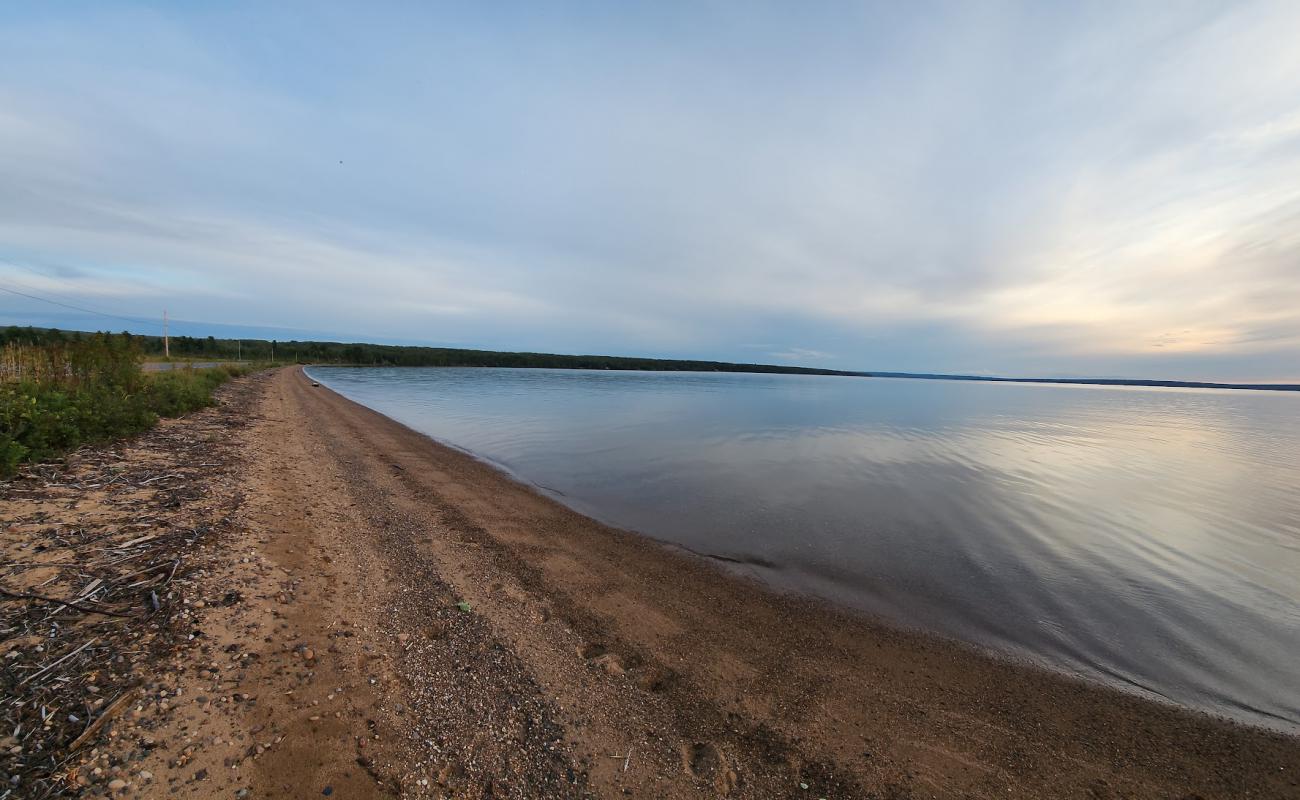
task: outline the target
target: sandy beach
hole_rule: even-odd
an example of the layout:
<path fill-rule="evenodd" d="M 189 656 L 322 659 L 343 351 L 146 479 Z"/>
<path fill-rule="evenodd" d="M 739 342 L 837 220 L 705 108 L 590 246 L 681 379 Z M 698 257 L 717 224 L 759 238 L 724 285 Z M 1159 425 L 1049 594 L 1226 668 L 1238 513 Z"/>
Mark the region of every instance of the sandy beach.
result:
<path fill-rule="evenodd" d="M 74 638 L 51 639 L 47 648 L 37 624 L 47 624 L 51 603 L 29 597 L 4 604 L 10 617 L 4 650 L 9 714 L 46 733 L 24 740 L 21 731 L 2 743 L 19 781 L 12 796 L 334 797 L 1259 798 L 1300 796 L 1300 740 L 1151 702 L 770 591 L 719 566 L 578 514 L 462 452 L 447 447 L 313 383 L 296 367 L 234 380 L 219 405 L 97 454 L 84 454 L 11 480 L 0 493 L 7 590 L 14 593 L 75 599 L 90 575 L 77 559 L 159 543 L 157 564 L 176 564 L 109 605 L 61 611 L 63 637 L 80 636 L 87 649 L 46 672 L 36 673 L 73 649 Z M 50 791 L 30 793 L 43 769 Z"/>

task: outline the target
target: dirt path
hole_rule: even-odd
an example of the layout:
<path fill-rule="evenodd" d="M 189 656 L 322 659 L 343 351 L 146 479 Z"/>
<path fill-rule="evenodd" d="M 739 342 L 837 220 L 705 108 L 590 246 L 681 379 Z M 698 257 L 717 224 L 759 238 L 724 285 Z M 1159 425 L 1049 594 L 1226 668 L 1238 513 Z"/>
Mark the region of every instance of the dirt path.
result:
<path fill-rule="evenodd" d="M 154 686 L 152 749 L 126 728 L 115 747 L 133 747 L 123 793 L 187 797 L 739 797 L 840 798 L 863 797 L 1300 797 L 1300 740 L 1236 726 L 987 658 L 949 644 L 890 630 L 809 601 L 777 596 L 701 561 L 580 516 L 457 451 L 442 446 L 308 381 L 298 370 L 285 370 L 263 381 L 251 424 L 233 432 L 244 452 L 239 481 L 245 495 L 222 558 L 213 561 L 196 596 L 239 600 L 200 603 L 201 642 L 178 655 L 160 681 L 171 702 L 160 712 Z"/>

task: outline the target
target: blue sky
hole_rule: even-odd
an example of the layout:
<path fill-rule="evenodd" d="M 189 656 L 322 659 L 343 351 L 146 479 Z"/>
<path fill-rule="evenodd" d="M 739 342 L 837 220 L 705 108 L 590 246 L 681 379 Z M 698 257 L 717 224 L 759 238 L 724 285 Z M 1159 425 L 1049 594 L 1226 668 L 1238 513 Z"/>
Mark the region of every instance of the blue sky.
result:
<path fill-rule="evenodd" d="M 886 370 L 1300 381 L 1300 9 L 1295 2 L 1259 3 L 393 3 L 0 3 L 0 286 L 134 318 L 170 312 L 182 332 L 305 335 L 531 350 L 684 356 Z M 9 294 L 0 294 L 0 322 L 69 324 L 77 314 Z"/>

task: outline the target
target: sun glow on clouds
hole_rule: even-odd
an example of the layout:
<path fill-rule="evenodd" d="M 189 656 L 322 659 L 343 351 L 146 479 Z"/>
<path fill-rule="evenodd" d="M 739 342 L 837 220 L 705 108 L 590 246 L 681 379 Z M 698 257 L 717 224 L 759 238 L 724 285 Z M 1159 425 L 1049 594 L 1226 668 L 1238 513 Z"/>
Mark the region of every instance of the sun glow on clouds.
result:
<path fill-rule="evenodd" d="M 102 3 L 70 13 L 42 5 L 0 12 L 0 277 L 71 302 L 99 298 L 128 313 L 150 313 L 162 302 L 192 319 L 516 349 L 619 352 L 755 360 L 754 340 L 771 359 L 846 368 L 1265 379 L 1294 378 L 1300 354 L 1300 55 L 1300 8 L 1291 3 L 1184 4 L 1149 14 L 1137 7 L 823 5 L 812 9 L 725 3 L 701 6 L 625 6 L 596 13 L 588 8 L 376 9 L 312 4 L 298 9 L 228 4 L 215 11 Z"/>

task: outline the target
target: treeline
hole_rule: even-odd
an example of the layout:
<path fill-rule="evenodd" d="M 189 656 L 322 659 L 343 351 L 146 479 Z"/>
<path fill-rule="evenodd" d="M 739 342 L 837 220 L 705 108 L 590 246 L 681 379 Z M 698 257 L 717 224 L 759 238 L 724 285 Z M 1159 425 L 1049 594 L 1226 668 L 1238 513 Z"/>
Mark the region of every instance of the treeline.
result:
<path fill-rule="evenodd" d="M 10 336 L 10 328 L 0 346 L 0 477 L 11 475 L 21 462 L 50 460 L 78 447 L 135 434 L 152 426 L 159 417 L 175 416 L 212 404 L 212 391 L 224 381 L 247 370 L 236 365 L 211 369 L 178 369 L 152 374 L 142 372 L 143 345 L 141 338 L 127 334 L 66 334 L 51 331 L 37 337 L 21 330 L 18 336 Z"/>
<path fill-rule="evenodd" d="M 1148 387 L 1249 389 L 1300 391 L 1300 384 L 1248 384 L 1146 379 L 1022 378 L 953 374 L 850 371 L 746 363 L 588 355 L 573 355 L 355 343 L 176 336 L 169 339 L 172 360 L 217 361 L 240 361 L 378 366 L 494 367 L 715 372 L 771 373 L 990 382 L 1071 384 Z M 10 342 L 40 345 L 76 342 L 97 334 L 13 326 L 0 329 L 0 346 Z M 120 334 L 148 360 L 162 360 L 164 349 L 162 337 Z"/>
<path fill-rule="evenodd" d="M 661 359 L 591 355 L 566 355 L 524 352 L 509 352 L 433 347 L 309 341 L 291 341 L 175 336 L 170 339 L 171 358 L 214 360 L 249 360 L 383 366 L 493 367 L 771 373 L 838 375 L 861 374 L 825 369 L 693 360 Z M 11 327 L 0 331 L 0 341 L 24 341 L 34 343 L 73 340 L 88 334 L 47 329 Z M 155 336 L 132 336 L 146 356 L 160 359 L 164 351 L 162 338 Z"/>

